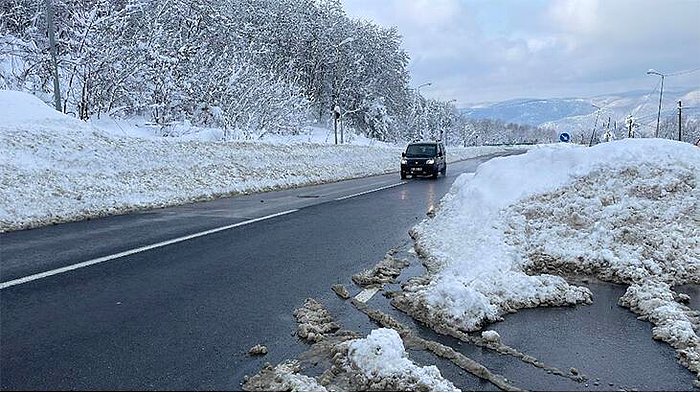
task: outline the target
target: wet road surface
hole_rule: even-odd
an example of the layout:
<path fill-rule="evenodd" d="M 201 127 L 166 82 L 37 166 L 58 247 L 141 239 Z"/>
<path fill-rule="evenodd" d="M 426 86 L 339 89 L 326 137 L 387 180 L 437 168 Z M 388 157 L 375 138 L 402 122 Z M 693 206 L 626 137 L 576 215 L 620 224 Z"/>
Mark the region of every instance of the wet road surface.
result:
<path fill-rule="evenodd" d="M 291 214 L 157 248 L 0 290 L 0 389 L 6 390 L 237 390 L 244 375 L 256 372 L 265 361 L 274 363 L 305 349 L 292 334 L 297 327 L 291 312 L 311 296 L 330 303 L 336 298 L 329 289 L 332 284 L 349 280 L 351 275 L 374 264 L 392 247 L 407 240 L 407 230 L 424 217 L 425 211 L 445 194 L 458 173 L 474 171 L 483 158 L 450 165 L 447 178 L 409 180 L 406 184 L 348 199 L 337 199 L 402 182 L 396 174 L 273 193 L 246 196 L 180 207 L 42 228 L 0 235 L 2 246 L 2 282 L 157 242 L 290 209 L 301 209 Z M 248 349 L 258 343 L 269 346 L 270 352 L 264 359 L 247 357 Z M 370 328 L 364 318 L 357 317 L 365 331 Z"/>

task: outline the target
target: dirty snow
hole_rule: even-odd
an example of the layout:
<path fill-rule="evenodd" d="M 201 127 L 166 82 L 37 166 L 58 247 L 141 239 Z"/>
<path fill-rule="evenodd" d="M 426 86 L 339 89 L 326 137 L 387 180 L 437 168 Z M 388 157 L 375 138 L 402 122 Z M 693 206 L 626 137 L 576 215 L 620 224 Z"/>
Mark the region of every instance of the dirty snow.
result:
<path fill-rule="evenodd" d="M 309 129 L 294 137 L 269 136 L 261 141 L 219 141 L 218 130 L 196 129 L 181 133 L 179 137 L 158 137 L 143 123 L 108 119 L 96 120 L 89 124 L 58 113 L 35 97 L 21 92 L 0 90 L 0 232 L 121 213 L 139 209 L 169 206 L 233 195 L 315 184 L 397 171 L 402 146 L 391 146 L 354 136 L 353 144 L 335 146 L 320 129 Z M 462 159 L 507 150 L 499 147 L 449 149 L 450 160 Z"/>
<path fill-rule="evenodd" d="M 301 338 L 309 342 L 317 342 L 322 340 L 339 330 L 340 326 L 335 322 L 333 318 L 324 306 L 316 300 L 312 298 L 307 298 L 303 306 L 294 311 L 294 315 L 298 323 L 297 335 Z"/>
<path fill-rule="evenodd" d="M 368 379 L 380 379 L 393 378 L 409 384 L 406 390 L 435 391 L 459 391 L 452 383 L 442 377 L 436 366 L 418 366 L 408 359 L 402 340 L 398 333 L 394 329 L 380 328 L 372 331 L 366 338 L 351 340 L 348 344 L 348 357 L 352 365 L 361 370 Z"/>
<path fill-rule="evenodd" d="M 674 346 L 682 363 L 695 373 L 700 372 L 697 313 L 678 303 L 679 296 L 670 289 L 676 285 L 700 283 L 700 150 L 688 144 L 658 139 L 637 139 L 605 143 L 592 148 L 577 147 L 568 149 L 545 148 L 533 150 L 524 155 L 494 159 L 481 165 L 475 174 L 459 176 L 434 217 L 419 224 L 413 231 L 418 253 L 425 257 L 430 276 L 405 286 L 405 295 L 425 317 L 468 330 L 478 329 L 488 322 L 499 320 L 506 313 L 522 308 L 549 305 L 567 305 L 590 302 L 591 294 L 587 288 L 571 285 L 557 274 L 593 275 L 603 280 L 631 284 L 621 303 L 655 324 L 654 336 Z"/>
<path fill-rule="evenodd" d="M 366 337 L 354 332 L 340 328 L 323 304 L 309 297 L 294 313 L 298 324 L 298 334 L 304 338 L 302 331 L 310 331 L 323 332 L 305 340 L 310 344 L 310 349 L 295 360 L 287 360 L 274 367 L 268 364 L 258 373 L 252 377 L 246 377 L 243 388 L 248 391 L 327 391 L 458 391 L 451 382 L 443 378 L 435 366 L 419 366 L 409 359 L 401 337 L 396 330 L 385 328 L 374 330 Z M 313 377 L 302 374 L 305 368 L 319 376 Z"/>
<path fill-rule="evenodd" d="M 249 379 L 245 382 L 244 386 L 247 391 L 269 391 L 286 392 L 290 391 L 295 392 L 325 392 L 328 390 L 314 378 L 299 373 L 301 368 L 298 361 L 292 360 L 281 363 L 274 367 L 268 365 L 257 375 Z"/>

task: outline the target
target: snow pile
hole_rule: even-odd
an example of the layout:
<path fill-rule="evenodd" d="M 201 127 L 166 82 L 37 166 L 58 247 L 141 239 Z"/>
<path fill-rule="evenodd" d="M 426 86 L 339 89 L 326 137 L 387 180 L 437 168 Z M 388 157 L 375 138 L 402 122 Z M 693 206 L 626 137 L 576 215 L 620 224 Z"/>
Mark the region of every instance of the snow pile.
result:
<path fill-rule="evenodd" d="M 491 330 L 486 330 L 488 331 L 484 331 L 481 333 L 481 337 L 488 342 L 492 342 L 497 343 L 501 341 L 501 339 L 500 334 L 495 331 Z"/>
<path fill-rule="evenodd" d="M 366 338 L 348 341 L 348 358 L 353 368 L 359 369 L 371 381 L 383 381 L 386 387 L 392 390 L 411 391 L 459 391 L 452 383 L 442 377 L 436 366 L 428 366 L 420 367 L 407 358 L 403 343 L 398 333 L 394 329 L 380 328 L 372 331 Z"/>
<path fill-rule="evenodd" d="M 417 249 L 427 260 L 431 277 L 413 281 L 405 287 L 406 293 L 401 301 L 410 303 L 413 313 L 468 330 L 474 330 L 519 308 L 582 303 L 591 301 L 588 289 L 570 285 L 556 273 L 593 275 L 604 280 L 632 284 L 621 302 L 656 325 L 654 335 L 676 347 L 682 362 L 695 372 L 700 371 L 698 360 L 698 321 L 696 313 L 674 301 L 672 286 L 700 281 L 700 150 L 688 144 L 657 139 L 613 141 L 593 148 L 554 149 L 536 149 L 524 155 L 494 159 L 480 166 L 475 175 L 462 175 L 445 198 L 435 218 L 419 224 L 413 231 Z"/>
<path fill-rule="evenodd" d="M 309 143 L 224 142 L 182 138 L 152 138 L 148 139 L 120 136 L 58 113 L 30 94 L 11 91 L 0 91 L 0 232 L 126 212 L 138 209 L 169 206 L 242 193 L 248 193 L 315 184 L 397 171 L 401 148 L 382 145 L 340 145 Z M 455 149 L 448 154 L 454 160 L 503 151 L 505 148 L 491 147 L 476 149 Z"/>

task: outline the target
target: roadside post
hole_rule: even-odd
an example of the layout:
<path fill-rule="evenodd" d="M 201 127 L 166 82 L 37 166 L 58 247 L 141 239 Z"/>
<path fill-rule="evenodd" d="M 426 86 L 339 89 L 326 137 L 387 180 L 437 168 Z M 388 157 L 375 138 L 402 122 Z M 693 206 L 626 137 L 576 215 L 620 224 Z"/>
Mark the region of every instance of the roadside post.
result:
<path fill-rule="evenodd" d="M 679 99 L 678 104 L 678 141 L 682 141 L 682 103 Z"/>
<path fill-rule="evenodd" d="M 338 142 L 338 122 L 340 117 L 341 111 L 339 105 L 335 105 L 333 109 L 334 117 L 334 125 L 335 143 L 337 146 Z"/>

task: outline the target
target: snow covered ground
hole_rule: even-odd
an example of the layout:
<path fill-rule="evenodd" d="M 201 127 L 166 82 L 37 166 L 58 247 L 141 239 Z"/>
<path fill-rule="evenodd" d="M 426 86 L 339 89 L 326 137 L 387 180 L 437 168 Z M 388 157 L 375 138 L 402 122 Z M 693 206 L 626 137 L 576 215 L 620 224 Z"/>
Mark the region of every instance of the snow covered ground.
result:
<path fill-rule="evenodd" d="M 159 131 L 140 119 L 125 121 L 106 118 L 85 123 L 57 112 L 29 94 L 13 91 L 0 91 L 0 232 L 121 213 L 139 209 L 169 206 L 243 193 L 248 193 L 335 181 L 397 171 L 402 146 L 393 146 L 348 134 L 348 144 L 335 146 L 330 131 L 320 128 L 301 129 L 300 135 L 282 137 L 271 135 L 255 141 L 221 141 L 222 130 L 196 128 L 183 125 L 171 132 L 178 137 L 161 137 Z M 451 161 L 507 150 L 499 147 L 455 148 L 447 150 Z"/>
<path fill-rule="evenodd" d="M 588 288 L 569 284 L 563 277 L 589 276 L 608 281 L 628 284 L 629 288 L 620 303 L 654 324 L 653 335 L 676 348 L 679 361 L 696 374 L 700 374 L 700 314 L 684 305 L 684 295 L 673 292 L 673 286 L 700 283 L 700 149 L 689 144 L 659 139 L 630 139 L 589 147 L 535 149 L 523 155 L 494 159 L 481 165 L 476 173 L 459 176 L 434 217 L 425 221 L 413 229 L 417 252 L 426 258 L 428 276 L 413 280 L 404 286 L 404 295 L 396 301 L 406 303 L 411 313 L 422 318 L 468 330 L 478 330 L 487 323 L 501 319 L 504 314 L 523 308 L 551 305 L 572 305 L 592 301 Z"/>

